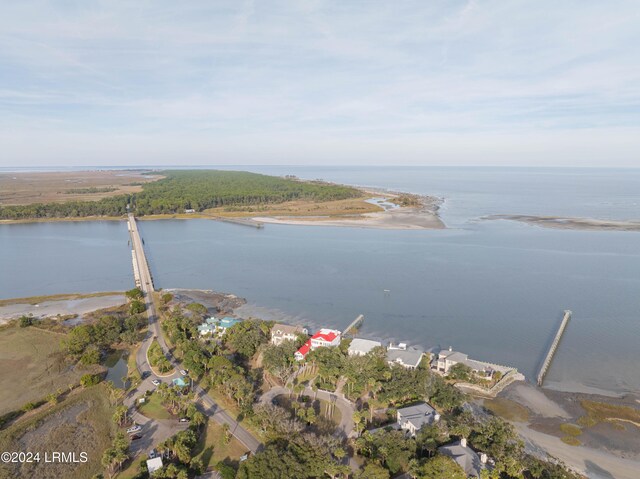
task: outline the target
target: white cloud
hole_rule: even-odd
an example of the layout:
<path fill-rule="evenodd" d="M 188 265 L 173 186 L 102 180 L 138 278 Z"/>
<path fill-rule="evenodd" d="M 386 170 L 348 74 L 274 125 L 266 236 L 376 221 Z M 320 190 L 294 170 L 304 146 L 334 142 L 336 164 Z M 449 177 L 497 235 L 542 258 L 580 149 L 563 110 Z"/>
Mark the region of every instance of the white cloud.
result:
<path fill-rule="evenodd" d="M 86 2 L 64 6 L 47 2 L 14 2 L 2 7 L 0 18 L 0 142 L 3 152 L 0 165 L 80 163 L 87 164 L 177 162 L 301 163 L 518 164 L 560 163 L 582 165 L 640 165 L 637 139 L 640 122 L 640 9 L 634 1 L 594 2 L 501 2 L 495 1 L 457 2 L 187 2 Z"/>

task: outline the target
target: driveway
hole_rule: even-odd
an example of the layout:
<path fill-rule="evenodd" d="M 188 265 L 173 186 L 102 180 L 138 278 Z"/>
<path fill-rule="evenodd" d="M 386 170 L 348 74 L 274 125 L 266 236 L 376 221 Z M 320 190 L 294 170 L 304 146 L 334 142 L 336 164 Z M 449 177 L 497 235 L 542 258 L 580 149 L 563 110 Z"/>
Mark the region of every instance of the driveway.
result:
<path fill-rule="evenodd" d="M 349 401 L 341 393 L 334 393 L 323 390 L 312 391 L 314 390 L 308 387 L 303 392 L 303 394 L 311 397 L 315 397 L 331 403 L 335 403 L 341 414 L 341 420 L 336 429 L 336 434 L 347 438 L 354 435 L 354 429 L 353 414 L 355 411 L 355 405 Z M 289 389 L 281 386 L 277 386 L 272 388 L 260 397 L 260 402 L 264 404 L 272 404 L 274 399 L 278 396 L 283 395 L 289 395 L 293 392 Z"/>

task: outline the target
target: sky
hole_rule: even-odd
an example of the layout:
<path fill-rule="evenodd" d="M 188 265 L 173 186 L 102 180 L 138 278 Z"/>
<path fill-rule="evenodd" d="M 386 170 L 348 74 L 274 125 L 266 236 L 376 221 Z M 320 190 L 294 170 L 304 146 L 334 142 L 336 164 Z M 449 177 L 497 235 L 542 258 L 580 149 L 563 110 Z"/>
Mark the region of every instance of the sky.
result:
<path fill-rule="evenodd" d="M 266 1 L 37 1 L 23 0 L 0 4 L 0 167 L 122 165 L 399 165 L 588 166 L 640 167 L 640 4 L 636 1 L 519 1 Z"/>

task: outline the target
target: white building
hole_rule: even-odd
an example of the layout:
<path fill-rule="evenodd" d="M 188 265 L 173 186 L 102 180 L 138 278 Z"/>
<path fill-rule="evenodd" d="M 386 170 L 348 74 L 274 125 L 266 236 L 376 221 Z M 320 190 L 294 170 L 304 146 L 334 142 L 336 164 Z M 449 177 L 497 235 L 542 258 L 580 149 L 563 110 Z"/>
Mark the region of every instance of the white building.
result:
<path fill-rule="evenodd" d="M 380 342 L 361 338 L 354 338 L 351 342 L 348 348 L 348 355 L 353 356 L 363 356 L 367 354 L 377 347 L 381 347 L 382 345 Z"/>
<path fill-rule="evenodd" d="M 308 335 L 308 330 L 300 326 L 295 326 L 283 324 L 275 324 L 271 330 L 271 343 L 275 345 L 279 345 L 288 340 L 296 340 L 299 334 Z"/>
<path fill-rule="evenodd" d="M 341 339 L 341 331 L 324 328 L 314 334 L 311 338 L 311 350 L 315 349 L 319 347 L 328 347 L 339 346 Z"/>
<path fill-rule="evenodd" d="M 440 419 L 440 416 L 433 407 L 426 403 L 420 403 L 415 405 L 403 408 L 397 410 L 397 421 L 401 429 L 411 436 L 415 436 L 416 434 L 423 426 L 432 424 Z"/>
<path fill-rule="evenodd" d="M 399 343 L 398 345 L 390 344 L 387 351 L 387 361 L 389 365 L 398 364 L 408 369 L 416 369 L 422 360 L 424 353 L 422 350 L 412 347 L 408 347 L 405 343 Z"/>
<path fill-rule="evenodd" d="M 155 471 L 162 469 L 163 465 L 162 458 L 160 457 L 155 457 L 146 461 L 148 471 L 151 476 Z"/>

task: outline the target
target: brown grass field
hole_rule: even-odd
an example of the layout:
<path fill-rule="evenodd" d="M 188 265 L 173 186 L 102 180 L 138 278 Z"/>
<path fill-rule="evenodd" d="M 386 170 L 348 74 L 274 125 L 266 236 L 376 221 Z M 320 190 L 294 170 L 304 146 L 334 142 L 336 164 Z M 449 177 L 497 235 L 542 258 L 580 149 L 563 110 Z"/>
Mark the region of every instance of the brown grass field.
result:
<path fill-rule="evenodd" d="M 138 192 L 142 190 L 141 184 L 161 179 L 160 174 L 147 177 L 140 171 L 84 171 L 76 172 L 0 173 L 0 205 L 23 205 L 37 203 L 62 202 L 76 200 L 93 201 L 112 196 L 128 193 Z M 92 192 L 86 190 L 94 188 L 98 191 Z"/>
<path fill-rule="evenodd" d="M 77 384 L 82 373 L 67 363 L 61 353 L 60 341 L 63 337 L 62 335 L 41 330 L 33 327 L 21 328 L 14 326 L 0 328 L 0 368 L 2 372 L 0 376 L 0 415 L 19 409 L 28 402 L 44 399 L 46 395 L 55 392 L 58 388 L 67 389 L 70 384 Z"/>
<path fill-rule="evenodd" d="M 115 430 L 111 417 L 113 412 L 108 399 L 108 395 L 102 384 L 88 389 L 75 391 L 58 404 L 38 412 L 31 416 L 18 421 L 0 433 L 0 450 L 5 451 L 40 452 L 40 462 L 20 464 L 0 464 L 0 478 L 11 478 L 51 479 L 55 478 L 76 479 L 86 479 L 103 470 L 101 460 L 104 450 L 109 447 Z M 44 454 L 54 452 L 75 452 L 78 458 L 80 452 L 87 452 L 88 462 L 67 464 L 45 463 Z"/>
<path fill-rule="evenodd" d="M 227 217 L 279 216 L 319 216 L 330 217 L 350 215 L 358 215 L 367 213 L 384 211 L 381 207 L 366 202 L 367 197 L 361 198 L 319 202 L 300 200 L 271 205 L 239 207 L 225 207 L 208 209 L 203 212 L 214 216 Z"/>

